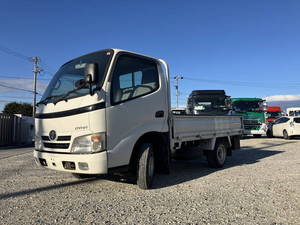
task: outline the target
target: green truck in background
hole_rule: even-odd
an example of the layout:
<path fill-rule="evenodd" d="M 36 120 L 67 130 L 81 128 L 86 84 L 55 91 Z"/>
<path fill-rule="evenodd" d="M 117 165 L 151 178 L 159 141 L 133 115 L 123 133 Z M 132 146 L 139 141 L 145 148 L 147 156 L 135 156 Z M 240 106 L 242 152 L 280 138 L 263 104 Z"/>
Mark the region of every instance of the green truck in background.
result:
<path fill-rule="evenodd" d="M 244 130 L 244 135 L 252 135 L 255 137 L 259 137 L 263 135 L 266 135 L 267 129 L 266 121 L 265 116 L 265 111 L 267 107 L 265 100 L 264 100 L 260 98 L 231 98 L 233 111 L 233 114 L 236 115 L 242 116 L 243 120 Z"/>

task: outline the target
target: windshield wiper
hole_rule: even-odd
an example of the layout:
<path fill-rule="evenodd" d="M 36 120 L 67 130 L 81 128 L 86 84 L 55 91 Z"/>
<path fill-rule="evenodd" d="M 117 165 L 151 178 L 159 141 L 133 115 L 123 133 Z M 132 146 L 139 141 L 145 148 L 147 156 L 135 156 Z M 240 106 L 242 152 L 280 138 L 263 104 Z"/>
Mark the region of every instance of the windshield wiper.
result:
<path fill-rule="evenodd" d="M 81 87 L 74 89 L 68 92 L 62 96 L 62 97 L 57 99 L 57 100 L 53 102 L 55 104 L 59 102 L 59 101 L 63 101 L 63 100 L 67 101 L 67 97 L 71 94 L 83 88 L 84 87 Z"/>
<path fill-rule="evenodd" d="M 37 103 L 36 106 L 38 106 L 40 104 L 45 104 L 45 105 L 49 102 L 47 101 L 53 98 L 61 96 L 59 95 L 51 95 L 53 96 L 49 96 L 47 97 L 43 100 Z"/>

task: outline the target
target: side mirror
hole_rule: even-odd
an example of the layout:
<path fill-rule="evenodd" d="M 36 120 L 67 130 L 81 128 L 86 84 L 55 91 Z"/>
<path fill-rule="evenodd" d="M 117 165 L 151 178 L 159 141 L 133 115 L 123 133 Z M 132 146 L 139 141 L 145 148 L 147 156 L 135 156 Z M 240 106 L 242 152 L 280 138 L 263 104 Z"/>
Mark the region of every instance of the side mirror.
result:
<path fill-rule="evenodd" d="M 92 95 L 92 85 L 97 84 L 98 80 L 98 65 L 95 63 L 90 63 L 85 66 L 84 75 L 85 77 L 85 81 L 88 85 L 90 89 L 90 95 Z"/>
<path fill-rule="evenodd" d="M 225 107 L 230 110 L 230 109 L 234 108 L 232 106 L 232 102 L 230 98 L 231 97 L 227 97 L 226 99 L 225 97 Z"/>
<path fill-rule="evenodd" d="M 85 81 L 90 84 L 92 85 L 97 83 L 98 79 L 98 67 L 96 63 L 90 63 L 85 66 L 84 74 L 85 76 Z"/>
<path fill-rule="evenodd" d="M 268 107 L 268 106 L 266 102 L 263 102 L 262 107 L 263 111 L 267 111 Z"/>

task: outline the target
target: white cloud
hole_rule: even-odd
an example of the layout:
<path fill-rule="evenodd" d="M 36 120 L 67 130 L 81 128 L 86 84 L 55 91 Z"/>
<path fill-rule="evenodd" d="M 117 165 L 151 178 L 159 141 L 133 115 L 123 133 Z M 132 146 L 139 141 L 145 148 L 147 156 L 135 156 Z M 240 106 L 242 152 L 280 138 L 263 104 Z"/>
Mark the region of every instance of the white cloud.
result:
<path fill-rule="evenodd" d="M 0 105 L 3 104 L 10 103 L 12 101 L 0 100 Z"/>
<path fill-rule="evenodd" d="M 26 102 L 31 103 L 31 101 L 30 97 L 32 97 L 32 93 L 14 89 L 8 88 L 7 88 L 0 86 L 0 113 L 3 109 L 5 104 L 15 101 L 18 102 Z M 32 91 L 33 87 L 33 81 L 30 79 L 0 79 L 0 84 L 6 85 L 12 87 L 29 90 L 30 91 Z M 37 91 L 39 94 L 43 94 L 49 82 L 39 81 L 37 83 Z M 38 102 L 41 96 L 42 95 L 37 95 L 37 100 Z"/>
<path fill-rule="evenodd" d="M 275 95 L 266 97 L 265 98 L 267 102 L 280 101 L 296 101 L 300 100 L 300 95 Z"/>

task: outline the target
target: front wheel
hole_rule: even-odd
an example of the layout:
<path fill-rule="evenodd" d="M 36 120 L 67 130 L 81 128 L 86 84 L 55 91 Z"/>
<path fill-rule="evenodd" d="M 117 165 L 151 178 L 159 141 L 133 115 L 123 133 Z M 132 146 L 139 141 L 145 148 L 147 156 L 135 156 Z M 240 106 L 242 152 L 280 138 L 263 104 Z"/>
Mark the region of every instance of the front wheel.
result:
<path fill-rule="evenodd" d="M 138 160 L 137 181 L 138 186 L 142 189 L 150 189 L 152 185 L 153 182 L 155 165 L 154 159 L 153 146 L 151 143 L 145 143 L 140 146 L 140 156 Z"/>
<path fill-rule="evenodd" d="M 290 138 L 286 130 L 284 130 L 283 133 L 283 138 L 287 140 L 290 139 Z"/>
<path fill-rule="evenodd" d="M 224 165 L 226 160 L 227 154 L 227 150 L 225 145 L 221 142 L 216 142 L 215 147 L 213 151 L 207 151 L 207 160 L 210 167 L 217 168 L 222 168 Z"/>

